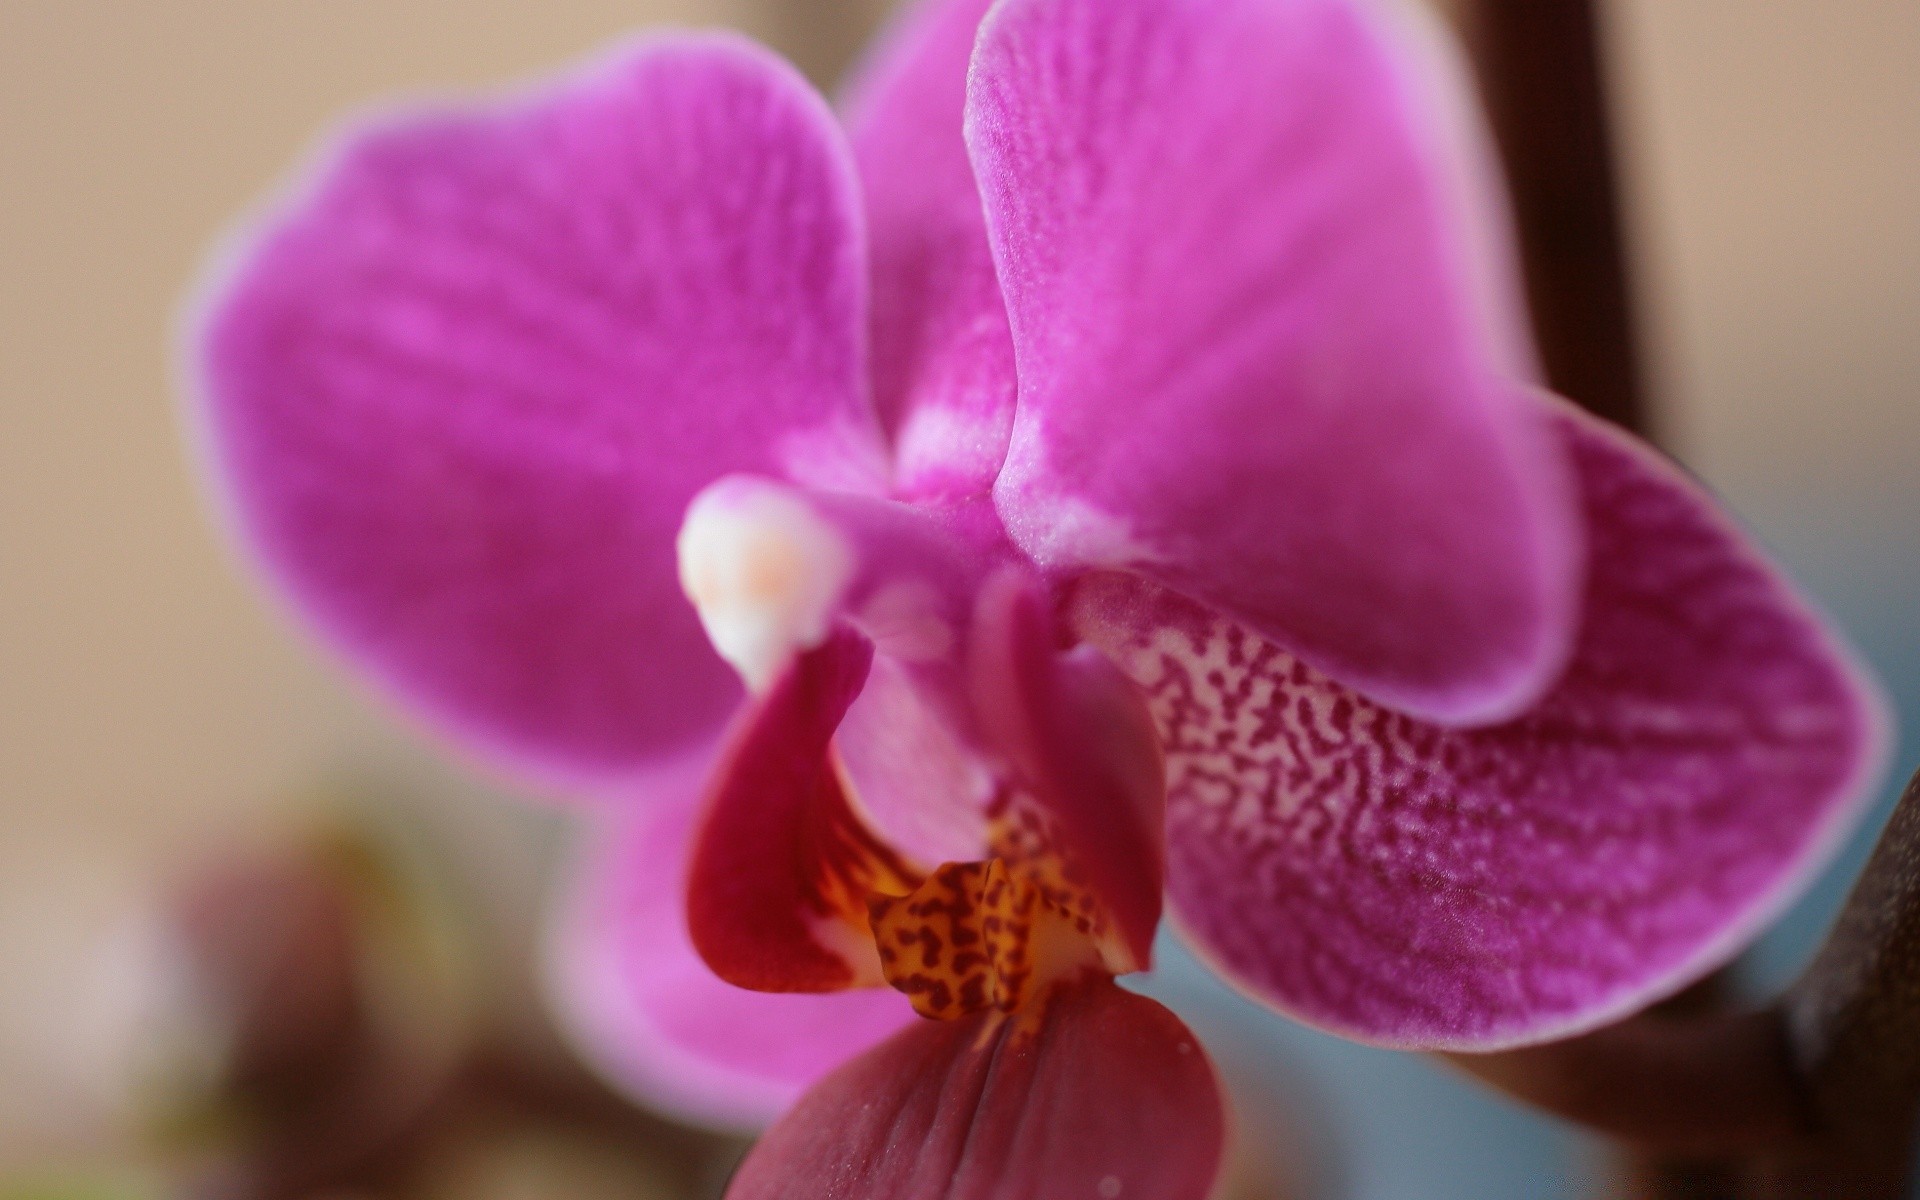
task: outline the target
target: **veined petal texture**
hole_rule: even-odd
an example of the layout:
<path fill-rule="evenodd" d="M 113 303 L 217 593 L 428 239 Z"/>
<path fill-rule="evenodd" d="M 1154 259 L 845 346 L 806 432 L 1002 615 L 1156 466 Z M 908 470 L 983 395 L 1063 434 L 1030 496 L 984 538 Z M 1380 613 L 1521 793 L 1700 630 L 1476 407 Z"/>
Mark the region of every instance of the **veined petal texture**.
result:
<path fill-rule="evenodd" d="M 652 41 L 525 97 L 485 107 L 404 113 L 349 136 L 307 187 L 268 218 L 213 293 L 200 342 L 201 419 L 217 477 L 244 540 L 304 615 L 391 692 L 479 749 L 567 781 L 617 782 L 711 733 L 740 696 L 733 674 L 711 651 L 675 579 L 673 539 L 689 499 L 724 473 L 754 470 L 839 487 L 882 487 L 882 452 L 865 385 L 865 265 L 851 161 L 829 109 L 788 66 L 742 40 L 717 36 Z"/>
<path fill-rule="evenodd" d="M 1887 754 L 1887 728 L 1877 691 L 1836 638 L 1752 543 L 1677 469 L 1625 435 L 1567 407 L 1552 419 L 1578 467 L 1594 549 L 1581 636 L 1572 664 L 1552 692 L 1523 717 L 1492 729 L 1450 730 L 1385 709 L 1340 686 L 1235 621 L 1118 575 L 1088 581 L 1074 605 L 1080 629 L 1144 686 L 1168 754 L 1169 911 L 1198 951 L 1245 990 L 1314 1025 L 1366 1041 L 1410 1048 L 1484 1050 L 1578 1033 L 1641 1008 L 1725 961 L 1794 898 L 1871 796 Z"/>

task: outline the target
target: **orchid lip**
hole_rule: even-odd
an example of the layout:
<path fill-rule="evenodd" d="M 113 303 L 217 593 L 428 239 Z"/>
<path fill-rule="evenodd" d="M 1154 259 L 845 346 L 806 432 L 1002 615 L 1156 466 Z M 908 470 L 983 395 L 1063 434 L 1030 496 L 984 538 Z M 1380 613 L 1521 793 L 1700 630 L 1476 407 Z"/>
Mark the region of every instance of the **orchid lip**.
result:
<path fill-rule="evenodd" d="M 1024 1019 L 1042 1010 L 1058 987 L 1092 975 L 1114 976 L 1144 969 L 1159 896 L 1160 761 L 1144 713 L 1125 704 L 1135 687 L 1115 670 L 1091 670 L 1085 656 L 1058 652 L 1045 588 L 982 560 L 949 556 L 965 540 L 941 537 L 942 523 L 882 501 L 786 492 L 779 505 L 814 505 L 814 516 L 834 518 L 863 556 L 840 595 L 846 608 L 817 646 L 794 654 L 742 714 L 713 778 L 688 884 L 692 942 L 716 973 L 737 986 L 766 991 L 818 991 L 891 984 L 924 1016 L 954 1020 L 991 1010 Z M 878 662 L 890 662 L 909 693 L 931 702 L 919 718 L 947 726 L 959 757 L 976 759 L 993 784 L 978 800 L 983 838 L 954 858 L 910 855 L 892 840 L 889 820 L 862 799 L 861 775 L 842 757 L 836 734 Z M 959 644 L 949 661 L 911 666 L 884 655 L 855 619 L 871 595 L 895 593 L 904 578 L 927 583 L 930 607 L 941 612 L 966 599 L 975 611 L 956 627 Z M 1118 835 L 1089 827 L 1114 822 L 1138 828 Z M 972 794 L 941 795 L 937 802 L 971 806 Z M 880 771 L 882 810 L 895 808 Z"/>
<path fill-rule="evenodd" d="M 1044 821 L 1037 813 L 1008 811 L 997 820 L 992 855 L 984 861 L 942 864 L 907 894 L 872 893 L 868 900 L 870 926 L 887 983 L 908 996 L 919 1014 L 936 1019 L 955 1019 L 991 1009 L 1014 1015 L 1044 1002 L 1055 987 L 1092 974 L 1117 975 L 1140 969 L 1097 898 L 1049 840 Z"/>

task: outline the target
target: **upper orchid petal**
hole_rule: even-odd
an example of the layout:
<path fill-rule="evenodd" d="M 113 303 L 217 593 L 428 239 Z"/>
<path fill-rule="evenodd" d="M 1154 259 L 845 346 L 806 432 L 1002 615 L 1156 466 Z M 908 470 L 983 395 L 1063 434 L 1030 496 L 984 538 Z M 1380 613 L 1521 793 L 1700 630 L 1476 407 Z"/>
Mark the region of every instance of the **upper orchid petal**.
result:
<path fill-rule="evenodd" d="M 1363 1040 L 1414 1048 L 1488 1049 L 1575 1033 L 1627 1014 L 1723 962 L 1786 903 L 1845 831 L 1877 779 L 1887 740 L 1875 690 L 1816 615 L 1699 488 L 1648 449 L 1568 407 L 1553 418 L 1582 480 L 1593 553 L 1580 646 L 1559 686 L 1522 719 L 1494 729 L 1451 731 L 1391 712 L 1348 691 L 1226 617 L 1119 575 L 1089 580 L 1074 603 L 1079 627 L 1143 684 L 1162 729 L 1169 767 L 1169 886 L 1172 909 L 1199 950 L 1247 989 L 1306 1021 Z"/>
<path fill-rule="evenodd" d="M 688 1120 L 729 1129 L 757 1129 L 772 1121 L 823 1075 L 916 1018 L 896 993 L 875 990 L 819 995 L 779 995 L 748 991 L 720 981 L 700 959 L 689 940 L 684 906 L 686 862 L 696 810 L 691 786 L 677 796 L 661 799 L 622 826 L 597 829 L 582 839 L 581 852 L 552 928 L 548 951 L 549 992 L 564 1024 L 587 1058 L 624 1090 L 650 1105 Z"/>
<path fill-rule="evenodd" d="M 1013 538 L 1045 567 L 1128 567 L 1230 613 L 1338 679 L 1404 711 L 1452 724 L 1483 723 L 1515 714 L 1551 684 L 1572 642 L 1580 560 L 1578 527 L 1564 462 L 1541 424 L 1494 379 L 1513 357 L 1485 329 L 1454 201 L 1384 29 L 1351 0 L 1004 0 L 983 26 L 969 91 L 968 135 L 1016 344 L 1020 392 L 1012 443 L 994 495 Z"/>
<path fill-rule="evenodd" d="M 740 695 L 732 673 L 709 648 L 675 580 L 673 538 L 689 498 L 717 475 L 746 469 L 854 489 L 883 487 L 882 446 L 864 384 L 865 267 L 854 170 L 830 110 L 789 67 L 744 41 L 719 36 L 664 38 L 522 100 L 479 111 L 407 116 L 351 137 L 311 188 L 273 217 L 216 291 L 204 328 L 202 417 L 218 475 L 246 539 L 305 614 L 388 688 L 481 748 L 570 781 L 627 779 L 657 755 L 708 737 Z"/>
<path fill-rule="evenodd" d="M 968 69 L 979 25 L 992 0 L 922 0 L 894 23 L 848 92 L 847 122 L 865 190 L 873 268 L 873 368 L 876 404 L 895 440 L 898 489 L 902 495 L 925 498 L 983 495 L 990 487 L 1005 456 L 1014 408 L 1013 346 L 988 244 L 979 193 L 962 135 Z"/>
<path fill-rule="evenodd" d="M 840 1200 L 892 1200 L 939 1197 L 943 1200 L 1053 1200 L 1058 1197 L 1204 1200 L 1217 1176 L 1226 1133 L 1218 1082 L 1207 1057 L 1179 1020 L 1158 1004 L 1100 979 L 1057 991 L 1039 1014 L 984 1014 L 965 1020 L 929 1022 L 910 1028 L 829 1076 L 771 1129 L 745 1160 L 727 1192 L 727 1200 L 793 1200 L 830 1194 Z"/>

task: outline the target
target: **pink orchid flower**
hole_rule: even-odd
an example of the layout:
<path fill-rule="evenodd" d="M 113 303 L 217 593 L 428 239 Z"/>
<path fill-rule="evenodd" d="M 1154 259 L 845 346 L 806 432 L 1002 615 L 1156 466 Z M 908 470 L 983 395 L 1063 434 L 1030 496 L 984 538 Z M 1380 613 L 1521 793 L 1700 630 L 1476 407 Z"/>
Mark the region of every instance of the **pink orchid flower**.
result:
<path fill-rule="evenodd" d="M 201 418 L 242 538 L 310 622 L 407 708 L 493 762 L 626 804 L 601 816 L 554 948 L 562 1003 L 583 1039 L 638 1093 L 711 1121 L 779 1120 L 737 1177 L 732 1195 L 1203 1197 L 1217 1167 L 1225 1122 L 1213 1071 L 1177 1018 L 1112 981 L 1147 964 L 1164 897 L 1188 944 L 1246 992 L 1309 1023 L 1379 1045 L 1481 1051 L 1571 1034 L 1626 1015 L 1726 960 L 1818 866 L 1874 784 L 1887 740 L 1875 692 L 1822 621 L 1703 492 L 1650 450 L 1532 388 L 1497 211 L 1431 46 L 1364 0 L 999 0 L 929 0 L 886 39 L 840 120 L 787 66 L 737 38 L 667 36 L 495 107 L 401 116 L 355 133 L 237 255 L 204 324 Z"/>

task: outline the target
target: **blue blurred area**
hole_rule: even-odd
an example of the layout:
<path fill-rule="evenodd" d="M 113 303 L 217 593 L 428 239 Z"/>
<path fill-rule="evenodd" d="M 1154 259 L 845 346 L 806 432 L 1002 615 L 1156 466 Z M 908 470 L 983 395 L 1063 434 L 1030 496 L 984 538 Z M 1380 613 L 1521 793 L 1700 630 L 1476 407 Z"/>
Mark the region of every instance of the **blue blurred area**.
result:
<path fill-rule="evenodd" d="M 1920 493 L 1915 494 L 1910 520 L 1895 510 L 1877 521 L 1843 504 L 1810 505 L 1796 514 L 1761 514 L 1762 527 L 1798 579 L 1829 609 L 1882 680 L 1897 714 L 1898 739 L 1884 795 L 1838 858 L 1808 893 L 1742 963 L 1742 979 L 1761 995 L 1785 985 L 1804 964 L 1841 906 L 1920 755 L 1920 571 Z"/>
<path fill-rule="evenodd" d="M 1229 1072 L 1259 1073 L 1286 1102 L 1286 1109 L 1238 1113 L 1244 1135 L 1304 1145 L 1315 1161 L 1283 1164 L 1302 1173 L 1315 1200 L 1550 1200 L 1594 1195 L 1605 1178 L 1606 1163 L 1597 1146 L 1567 1126 L 1511 1104 L 1429 1057 L 1356 1045 L 1287 1020 L 1233 993 L 1167 937 L 1157 949 L 1160 967 L 1142 989 L 1179 1010 Z M 1272 1128 L 1284 1121 L 1310 1122 L 1310 1133 Z"/>

